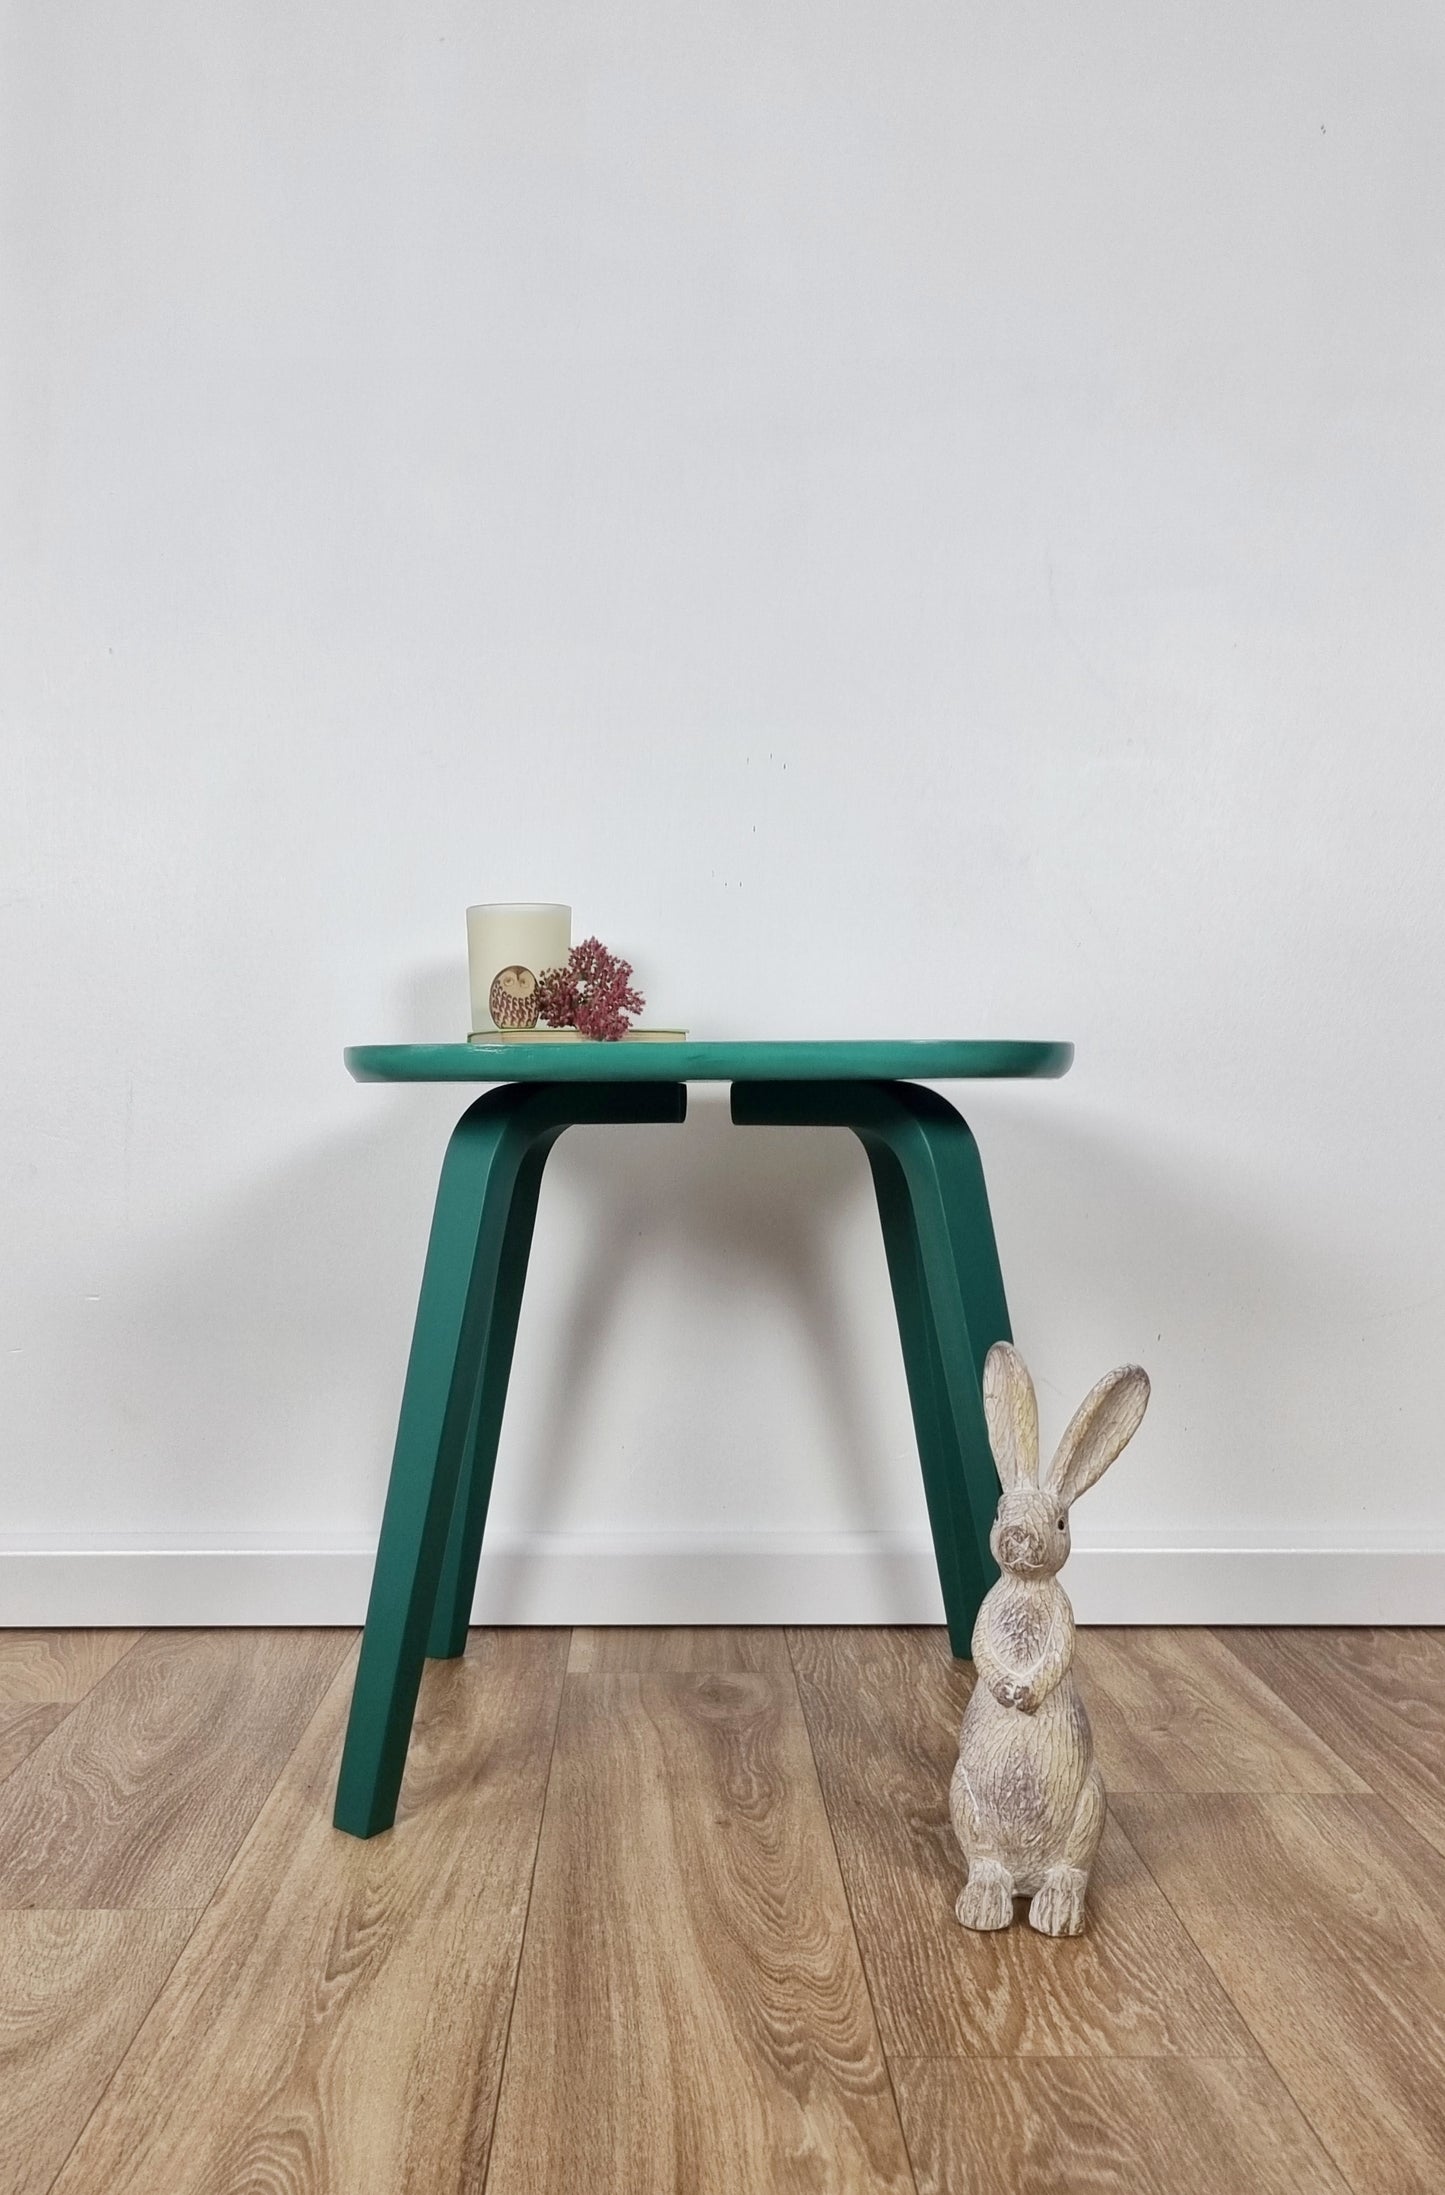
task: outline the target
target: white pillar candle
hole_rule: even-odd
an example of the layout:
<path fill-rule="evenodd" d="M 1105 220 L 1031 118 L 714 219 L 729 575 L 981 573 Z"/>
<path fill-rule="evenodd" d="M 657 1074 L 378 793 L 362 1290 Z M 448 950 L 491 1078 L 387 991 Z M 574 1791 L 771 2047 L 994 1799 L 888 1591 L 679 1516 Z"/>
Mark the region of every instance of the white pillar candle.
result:
<path fill-rule="evenodd" d="M 468 950 L 473 1033 L 531 1026 L 536 1020 L 535 989 L 542 972 L 564 964 L 570 951 L 571 907 L 564 905 L 541 903 L 480 904 L 467 909 Z"/>

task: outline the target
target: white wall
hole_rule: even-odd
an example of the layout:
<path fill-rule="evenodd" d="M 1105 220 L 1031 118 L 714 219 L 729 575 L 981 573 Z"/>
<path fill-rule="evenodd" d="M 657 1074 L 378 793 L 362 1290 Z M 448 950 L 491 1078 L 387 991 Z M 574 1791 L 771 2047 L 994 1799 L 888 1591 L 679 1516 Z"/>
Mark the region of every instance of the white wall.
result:
<path fill-rule="evenodd" d="M 1001 1033 L 1075 1038 L 1072 1078 L 973 1095 L 1020 1340 L 1037 1365 L 1049 1431 L 1108 1363 L 1137 1355 L 1156 1377 L 1147 1429 L 1076 1519 L 1083 1614 L 1445 1618 L 1442 1470 L 1442 515 L 1442 18 L 1435 2 L 980 7 L 328 0 L 44 6 L 11 6 L 3 68 L 6 658 L 0 917 L 4 1621 L 338 1617 L 362 1608 L 437 1161 L 463 1093 L 354 1088 L 340 1068 L 345 1040 L 456 1036 L 466 1025 L 462 908 L 480 897 L 557 896 L 637 961 L 656 1016 L 707 1034 Z M 927 1616 L 937 1607 L 887 1289 L 861 1156 L 842 1134 L 734 1130 L 704 1089 L 686 1126 L 570 1135 L 548 1180 L 499 1476 L 483 1612 L 527 1616 Z"/>

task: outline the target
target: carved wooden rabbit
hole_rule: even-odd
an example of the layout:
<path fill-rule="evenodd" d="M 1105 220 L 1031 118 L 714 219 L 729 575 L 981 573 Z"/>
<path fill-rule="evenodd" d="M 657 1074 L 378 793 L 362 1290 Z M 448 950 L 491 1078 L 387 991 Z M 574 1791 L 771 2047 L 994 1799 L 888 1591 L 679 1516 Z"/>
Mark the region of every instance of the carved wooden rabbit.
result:
<path fill-rule="evenodd" d="M 972 1638 L 976 1682 L 963 1719 L 949 1801 L 954 1831 L 968 1861 L 968 1881 L 957 1902 L 957 1919 L 970 1928 L 989 1931 L 1010 1925 L 1015 1895 L 1030 1893 L 1029 1922 L 1049 1935 L 1076 1935 L 1082 1930 L 1088 1877 L 1104 1824 L 1105 1798 L 1087 1715 L 1072 1678 L 1075 1630 L 1071 1603 L 1056 1577 L 1069 1552 L 1068 1505 L 1097 1481 L 1134 1435 L 1150 1397 L 1147 1375 L 1132 1365 L 1110 1372 L 1087 1396 L 1065 1431 L 1045 1485 L 1040 1487 L 1037 1403 L 1028 1369 L 1011 1345 L 991 1348 L 984 1370 L 984 1411 L 1003 1490 L 990 1542 L 1002 1574 L 982 1603 Z"/>

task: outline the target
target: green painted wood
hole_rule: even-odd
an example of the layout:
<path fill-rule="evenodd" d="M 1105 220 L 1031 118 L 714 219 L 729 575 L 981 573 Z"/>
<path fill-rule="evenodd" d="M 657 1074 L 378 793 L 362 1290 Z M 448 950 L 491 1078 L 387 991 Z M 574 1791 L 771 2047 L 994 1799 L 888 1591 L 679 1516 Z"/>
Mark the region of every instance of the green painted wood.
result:
<path fill-rule="evenodd" d="M 553 1045 L 360 1047 L 345 1055 L 356 1079 L 502 1081 L 471 1105 L 454 1132 L 442 1168 L 337 1796 L 336 1826 L 365 1838 L 392 1824 L 424 1658 L 464 1651 L 543 1168 L 553 1142 L 574 1122 L 681 1120 L 688 1080 L 733 1079 L 733 1118 L 743 1124 L 838 1125 L 857 1133 L 869 1158 L 882 1225 L 950 1637 L 956 1654 L 968 1654 L 977 1606 L 996 1573 L 987 1543 L 998 1489 L 982 1411 L 981 1374 L 988 1347 L 1010 1331 L 982 1168 L 968 1127 L 938 1093 L 897 1077 L 1061 1076 L 1073 1058 L 1067 1043 Z"/>
<path fill-rule="evenodd" d="M 985 1359 L 995 1340 L 1012 1340 L 1003 1282 L 980 1155 L 975 1138 L 952 1104 L 932 1089 L 903 1085 L 892 1094 L 923 1130 L 936 1175 L 938 1193 L 952 1243 L 976 1373 L 981 1387 Z M 997 1495 L 990 1495 L 989 1517 L 991 1523 Z"/>
<path fill-rule="evenodd" d="M 565 1082 L 838 1081 L 860 1077 L 871 1081 L 1025 1078 L 1055 1079 L 1067 1073 L 1073 1059 L 1072 1043 L 1013 1040 L 821 1040 L 792 1042 L 722 1041 L 671 1043 L 491 1044 L 403 1044 L 355 1046 L 344 1051 L 345 1065 L 357 1081 Z"/>
<path fill-rule="evenodd" d="M 453 1132 L 443 1163 L 402 1401 L 394 1457 L 338 1784 L 335 1827 L 364 1839 L 392 1826 L 425 1655 L 459 1502 L 463 1510 L 452 1582 L 459 1589 L 471 1523 L 485 1521 L 485 1497 L 474 1503 L 462 1482 L 469 1437 L 482 1418 L 478 1391 L 493 1364 L 497 1426 L 506 1389 L 500 1359 L 488 1349 L 506 1259 L 517 1252 L 517 1235 L 510 1225 L 518 1183 L 534 1154 L 572 1123 L 681 1120 L 687 1093 L 678 1085 L 657 1084 L 629 1094 L 610 1084 L 534 1085 L 491 1091 L 472 1103 Z M 471 1465 L 491 1467 L 480 1438 L 470 1454 Z"/>
<path fill-rule="evenodd" d="M 542 1176 L 548 1154 L 563 1129 L 559 1127 L 535 1138 L 518 1169 L 504 1236 L 477 1391 L 470 1418 L 448 1540 L 442 1563 L 427 1653 L 430 1658 L 456 1658 L 465 1652 L 496 1458 L 499 1443 Z"/>
<path fill-rule="evenodd" d="M 732 1092 L 732 1118 L 743 1125 L 824 1125 L 850 1128 L 868 1153 L 884 1236 L 950 1640 L 955 1655 L 967 1657 L 979 1603 L 998 1573 L 988 1542 L 999 1489 L 982 1407 L 981 1368 L 992 1342 L 1012 1338 L 982 1169 L 973 1136 L 954 1108 L 935 1093 L 905 1085 L 859 1083 L 737 1083 Z"/>
<path fill-rule="evenodd" d="M 956 1655 L 970 1652 L 971 1631 L 959 1636 L 977 1587 L 959 1512 L 957 1448 L 940 1369 L 938 1346 L 918 1233 L 904 1168 L 882 1139 L 865 1134 L 862 1139 L 874 1185 L 896 1314 L 932 1537 L 952 1649 Z"/>

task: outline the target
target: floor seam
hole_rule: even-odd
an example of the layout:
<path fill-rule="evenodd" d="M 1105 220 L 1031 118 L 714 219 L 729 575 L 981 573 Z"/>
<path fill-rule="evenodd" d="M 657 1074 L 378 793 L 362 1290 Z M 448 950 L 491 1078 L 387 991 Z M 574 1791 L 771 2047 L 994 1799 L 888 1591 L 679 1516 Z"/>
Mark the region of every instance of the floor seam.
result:
<path fill-rule="evenodd" d="M 137 2044 L 174 1972 L 209 1909 L 208 1905 L 194 1909 L 193 1923 L 176 1948 L 175 1955 L 158 1978 L 155 1990 L 124 2049 L 77 2132 L 74 2140 L 45 2185 L 44 2195 L 56 2186 L 66 2171 L 87 2130 L 110 2092 Z M 115 1910 L 133 1911 L 147 1909 L 63 1909 L 72 1911 Z M 165 1909 L 172 1913 L 186 1909 Z"/>
<path fill-rule="evenodd" d="M 1202 1959 L 1254 2044 L 1260 2059 L 1272 2072 L 1345 2186 L 1353 2191 L 1353 2195 L 1370 2195 L 1370 2190 L 1358 2188 L 1310 2112 L 1266 2047 L 1220 1972 L 1136 1844 L 1115 1815 L 1114 1829 L 1127 1845 L 1175 1919 L 1182 1932 Z M 1230 2062 L 1247 2065 L 1248 2058 L 1237 2058 Z M 1269 1797 L 1269 1794 L 1251 1794 L 1253 1798 Z"/>
<path fill-rule="evenodd" d="M 837 1870 L 867 1999 L 910 2178 L 918 2195 L 920 2183 L 895 2082 L 892 2061 L 887 2047 L 845 1871 L 814 1742 L 792 1642 L 792 1626 L 783 1626 L 783 1634 L 796 1698 Z"/>
<path fill-rule="evenodd" d="M 1374 1792 L 1375 1786 L 1370 1777 L 1339 1750 L 1327 1733 L 1319 1727 L 1312 1717 L 1286 1697 L 1241 1654 L 1236 1651 L 1228 1635 L 1231 1626 L 1210 1626 L 1211 1635 L 1229 1652 L 1233 1661 L 1266 1690 L 1274 1701 L 1304 1726 L 1341 1766 Z M 1363 1795 L 1341 1793 L 1336 1795 Z M 1333 1794 L 1310 1794 L 1324 1796 Z"/>
<path fill-rule="evenodd" d="M 55 1702 L 31 1702 L 30 1706 L 60 1705 L 65 1711 L 33 1749 L 19 1757 L 0 1777 L 0 1787 L 29 1762 L 65 1727 L 72 1715 L 121 1669 L 153 1627 L 140 1628 L 131 1643 L 77 1698 Z"/>
<path fill-rule="evenodd" d="M 550 1798 L 558 1735 L 568 1679 L 568 1667 L 577 1626 L 569 1626 L 562 1656 L 552 1734 L 526 1899 L 501 2049 L 497 2063 L 497 2075 L 486 2139 L 486 2165 L 478 2195 L 486 2195 L 491 2183 L 496 2128 L 510 2047 L 510 2042 L 545 1822 Z"/>
<path fill-rule="evenodd" d="M 295 1744 L 278 1765 L 275 1778 L 262 1797 L 252 1819 L 204 1904 L 199 1907 L 119 1908 L 115 1910 L 183 1912 L 194 1909 L 195 1919 L 159 1981 L 155 1992 L 55 2174 L 47 2184 L 47 2193 L 59 2183 L 76 2151 L 149 2026 L 161 1997 L 195 1935 L 235 1870 L 281 1780 L 314 1723 L 323 1710 L 351 1649 L 344 1643 L 336 1663 L 326 1681 L 312 1713 L 298 1735 Z M 127 1657 L 123 1655 L 114 1666 L 120 1667 Z"/>

